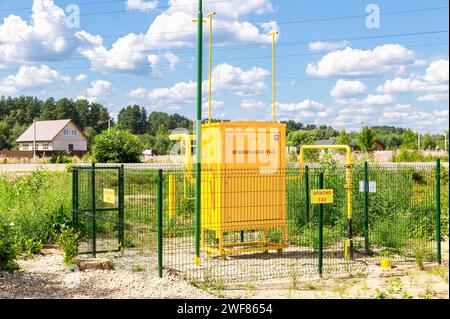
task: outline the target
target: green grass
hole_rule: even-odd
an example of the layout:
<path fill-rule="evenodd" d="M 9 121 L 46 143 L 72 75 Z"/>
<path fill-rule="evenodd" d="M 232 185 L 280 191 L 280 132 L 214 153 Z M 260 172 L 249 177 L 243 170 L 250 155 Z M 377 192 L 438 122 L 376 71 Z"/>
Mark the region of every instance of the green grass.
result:
<path fill-rule="evenodd" d="M 19 245 L 19 250 L 22 252 L 30 251 L 36 252 L 42 244 L 47 244 L 56 242 L 59 233 L 62 227 L 71 223 L 71 177 L 69 173 L 65 172 L 48 172 L 36 171 L 26 176 L 13 178 L 10 176 L 0 175 L 0 215 L 10 222 L 14 222 L 16 230 L 16 241 Z"/>

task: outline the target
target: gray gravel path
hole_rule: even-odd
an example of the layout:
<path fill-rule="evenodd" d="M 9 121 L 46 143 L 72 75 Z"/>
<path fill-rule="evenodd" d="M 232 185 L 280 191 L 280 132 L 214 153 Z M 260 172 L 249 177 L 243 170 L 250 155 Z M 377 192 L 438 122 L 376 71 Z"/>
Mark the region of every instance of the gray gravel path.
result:
<path fill-rule="evenodd" d="M 168 277 L 160 279 L 156 277 L 153 269 L 149 270 L 144 263 L 145 259 L 138 259 L 136 255 L 126 256 L 113 259 L 115 270 L 88 270 L 80 272 L 69 272 L 64 265 L 59 251 L 55 248 L 45 248 L 43 254 L 30 259 L 20 261 L 21 270 L 13 273 L 0 272 L 0 298 L 47 298 L 51 299 L 58 298 L 86 298 L 93 299 L 100 298 L 104 299 L 111 298 L 135 298 L 139 299 L 148 298 L 156 299 L 165 298 L 175 299 L 198 298 L 213 298 L 213 296 L 188 284 L 180 279 Z"/>

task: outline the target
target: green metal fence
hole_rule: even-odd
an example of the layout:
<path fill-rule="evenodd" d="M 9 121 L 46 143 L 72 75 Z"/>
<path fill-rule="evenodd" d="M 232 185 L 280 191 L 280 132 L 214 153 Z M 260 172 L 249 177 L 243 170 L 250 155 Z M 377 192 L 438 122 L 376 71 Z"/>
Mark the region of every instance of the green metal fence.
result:
<path fill-rule="evenodd" d="M 448 233 L 448 167 L 442 169 L 440 165 L 379 165 L 367 164 L 354 166 L 352 199 L 353 217 L 353 259 L 346 259 L 344 255 L 345 242 L 348 236 L 346 203 L 345 168 L 334 164 L 310 165 L 301 176 L 298 167 L 290 167 L 285 170 L 263 174 L 259 172 L 229 170 L 218 172 L 203 170 L 202 176 L 214 185 L 215 178 L 220 178 L 231 186 L 214 193 L 234 200 L 202 202 L 203 226 L 214 221 L 204 219 L 209 209 L 217 209 L 216 202 L 225 212 L 240 212 L 243 221 L 259 211 L 263 214 L 278 209 L 286 212 L 286 239 L 280 231 L 278 221 L 265 222 L 266 229 L 251 229 L 226 231 L 222 239 L 224 245 L 238 245 L 242 242 L 251 243 L 267 242 L 284 245 L 282 251 L 268 247 L 267 251 L 240 251 L 222 256 L 207 251 L 203 247 L 219 245 L 216 233 L 205 231 L 199 265 L 194 265 L 196 226 L 194 201 L 195 195 L 195 181 L 181 168 L 150 165 L 105 165 L 73 167 L 73 205 L 74 223 L 81 234 L 80 253 L 96 254 L 100 252 L 121 250 L 134 251 L 144 256 L 156 273 L 180 276 L 194 282 L 243 281 L 292 276 L 309 276 L 362 275 L 368 273 L 368 265 L 379 263 L 381 258 L 390 258 L 395 263 L 418 260 L 440 261 L 440 235 Z M 310 189 L 323 188 L 334 190 L 333 204 L 313 205 L 310 199 Z M 104 189 L 114 192 L 114 203 L 105 203 Z M 278 203 L 268 202 L 267 198 L 275 195 L 282 199 Z M 249 179 L 257 182 L 258 187 L 250 186 Z"/>

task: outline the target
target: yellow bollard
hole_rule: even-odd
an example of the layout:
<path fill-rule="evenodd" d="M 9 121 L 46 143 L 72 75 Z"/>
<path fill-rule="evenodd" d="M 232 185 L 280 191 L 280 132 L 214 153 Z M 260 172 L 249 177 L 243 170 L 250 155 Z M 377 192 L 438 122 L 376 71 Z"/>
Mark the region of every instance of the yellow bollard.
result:
<path fill-rule="evenodd" d="M 169 212 L 169 218 L 172 218 L 176 216 L 176 179 L 174 175 L 169 175 L 169 196 L 168 200 Z"/>

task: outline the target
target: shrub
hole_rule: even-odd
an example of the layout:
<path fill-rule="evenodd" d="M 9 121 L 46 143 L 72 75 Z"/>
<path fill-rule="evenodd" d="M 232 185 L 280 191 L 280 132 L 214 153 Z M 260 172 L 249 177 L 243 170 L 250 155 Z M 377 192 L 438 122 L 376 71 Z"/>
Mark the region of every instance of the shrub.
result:
<path fill-rule="evenodd" d="M 57 152 L 53 153 L 51 158 L 50 161 L 52 163 L 61 164 L 65 164 L 72 163 L 71 155 L 69 151 L 60 151 L 62 152 Z"/>
<path fill-rule="evenodd" d="M 25 256 L 27 257 L 38 253 L 42 251 L 43 245 L 41 240 L 30 239 L 26 239 L 23 243 L 22 251 L 23 251 Z"/>
<path fill-rule="evenodd" d="M 6 223 L 0 221 L 0 270 L 13 271 L 19 268 L 16 259 L 18 252 L 15 242 L 15 231 L 14 227 L 15 227 L 14 223 Z"/>
<path fill-rule="evenodd" d="M 137 136 L 127 131 L 115 128 L 103 132 L 95 137 L 92 146 L 92 155 L 95 162 L 104 163 L 136 163 L 140 162 L 140 158 L 143 151 L 143 145 Z"/>
<path fill-rule="evenodd" d="M 397 217 L 389 217 L 389 218 L 380 220 L 376 222 L 373 228 L 368 232 L 372 237 L 370 241 L 374 244 L 387 249 L 393 252 L 400 253 L 405 246 L 408 240 L 409 236 L 409 230 L 405 220 L 401 218 Z"/>
<path fill-rule="evenodd" d="M 447 162 L 448 160 L 448 155 L 442 157 L 430 155 L 425 155 L 419 150 L 410 150 L 406 148 L 403 145 L 398 153 L 394 154 L 393 158 L 393 162 L 433 162 L 437 160 L 439 157 L 443 161 Z"/>
<path fill-rule="evenodd" d="M 72 215 L 70 210 L 71 204 L 71 198 L 70 175 L 66 172 L 48 172 L 36 171 L 31 174 L 25 176 L 10 180 L 0 175 L 0 214 L 6 216 L 6 219 L 15 223 L 15 232 L 17 239 L 19 253 L 27 252 L 25 242 L 30 239 L 37 242 L 39 241 L 43 244 L 50 244 L 55 242 L 62 227 L 71 222 Z"/>
<path fill-rule="evenodd" d="M 76 263 L 76 257 L 78 253 L 79 238 L 79 234 L 72 228 L 66 227 L 68 228 L 64 228 L 59 236 L 58 244 L 60 245 L 63 251 L 64 263 L 69 266 Z"/>

